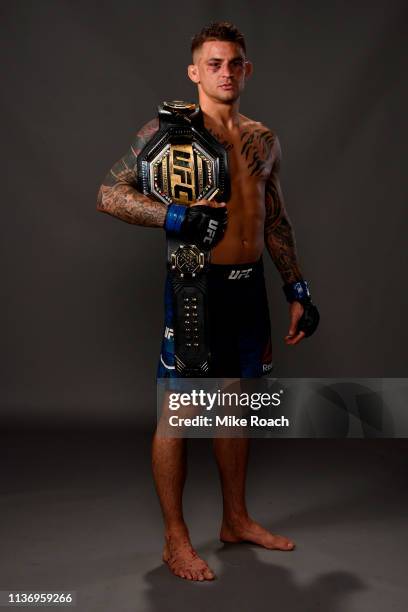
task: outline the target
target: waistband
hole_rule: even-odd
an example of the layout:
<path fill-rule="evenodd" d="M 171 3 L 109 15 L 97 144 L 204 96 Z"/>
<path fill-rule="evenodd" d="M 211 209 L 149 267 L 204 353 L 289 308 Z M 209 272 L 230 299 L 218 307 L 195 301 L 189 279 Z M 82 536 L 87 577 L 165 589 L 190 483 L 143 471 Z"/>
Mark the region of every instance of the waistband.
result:
<path fill-rule="evenodd" d="M 209 277 L 219 279 L 234 281 L 243 281 L 258 277 L 263 277 L 263 261 L 262 256 L 259 260 L 252 262 L 236 264 L 220 264 L 210 263 L 208 272 Z"/>

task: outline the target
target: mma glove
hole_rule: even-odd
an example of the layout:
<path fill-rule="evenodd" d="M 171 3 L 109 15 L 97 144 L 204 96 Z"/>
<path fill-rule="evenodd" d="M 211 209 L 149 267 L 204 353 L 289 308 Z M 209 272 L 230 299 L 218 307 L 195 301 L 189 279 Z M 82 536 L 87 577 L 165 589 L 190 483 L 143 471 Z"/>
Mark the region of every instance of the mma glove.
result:
<path fill-rule="evenodd" d="M 298 323 L 297 332 L 304 332 L 306 337 L 311 336 L 317 328 L 320 320 L 320 316 L 318 308 L 312 303 L 307 281 L 302 280 L 291 283 L 287 283 L 282 287 L 288 302 L 291 303 L 297 301 L 302 304 L 304 310 L 303 314 Z"/>
<path fill-rule="evenodd" d="M 226 228 L 227 218 L 227 211 L 226 207 L 213 207 L 205 205 L 197 205 L 187 206 L 175 204 L 168 205 L 164 226 L 166 232 L 177 236 L 183 241 L 190 244 L 194 244 L 203 250 L 210 250 L 220 241 L 224 234 Z"/>

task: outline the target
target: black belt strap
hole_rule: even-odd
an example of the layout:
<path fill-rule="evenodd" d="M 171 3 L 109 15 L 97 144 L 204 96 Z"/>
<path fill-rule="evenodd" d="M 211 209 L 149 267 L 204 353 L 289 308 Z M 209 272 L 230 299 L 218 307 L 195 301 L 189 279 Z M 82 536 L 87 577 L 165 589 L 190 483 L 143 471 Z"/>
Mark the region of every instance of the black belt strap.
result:
<path fill-rule="evenodd" d="M 167 204 L 175 203 L 189 206 L 200 200 L 214 197 L 220 201 L 228 201 L 230 193 L 227 151 L 205 128 L 201 111 L 198 105 L 177 101 L 159 105 L 159 130 L 145 146 L 138 156 L 137 163 L 139 191 Z M 175 358 L 176 372 L 183 377 L 196 377 L 205 376 L 209 369 L 210 359 L 207 305 L 207 274 L 210 258 L 209 253 L 201 250 L 195 244 L 185 244 L 168 235 L 167 244 L 167 264 L 171 275 L 173 291 Z"/>

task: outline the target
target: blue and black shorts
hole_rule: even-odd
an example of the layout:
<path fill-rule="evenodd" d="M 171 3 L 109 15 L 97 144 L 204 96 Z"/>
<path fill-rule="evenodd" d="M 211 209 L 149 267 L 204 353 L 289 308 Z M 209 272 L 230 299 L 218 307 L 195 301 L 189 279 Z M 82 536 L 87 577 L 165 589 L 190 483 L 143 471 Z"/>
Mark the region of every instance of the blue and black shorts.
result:
<path fill-rule="evenodd" d="M 208 298 L 211 368 L 208 377 L 217 378 L 256 378 L 272 372 L 272 353 L 270 321 L 262 258 L 255 263 L 235 264 L 210 264 L 208 275 Z M 164 332 L 157 374 L 158 378 L 170 378 L 177 377 L 174 356 L 174 328 L 171 280 L 167 275 L 165 290 L 165 317 Z"/>

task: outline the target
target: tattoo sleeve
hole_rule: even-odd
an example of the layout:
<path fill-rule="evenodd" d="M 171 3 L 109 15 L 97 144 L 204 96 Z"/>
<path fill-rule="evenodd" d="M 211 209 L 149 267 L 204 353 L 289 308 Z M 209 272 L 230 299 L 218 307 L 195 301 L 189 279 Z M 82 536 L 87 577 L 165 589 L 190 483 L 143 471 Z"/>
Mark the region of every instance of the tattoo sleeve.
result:
<path fill-rule="evenodd" d="M 302 275 L 299 267 L 296 250 L 295 238 L 291 223 L 287 214 L 279 179 L 281 152 L 277 137 L 275 142 L 276 154 L 276 158 L 265 187 L 265 205 L 266 209 L 264 235 L 266 247 L 284 282 L 289 283 L 302 279 Z"/>
<path fill-rule="evenodd" d="M 154 119 L 141 128 L 131 145 L 129 151 L 118 161 L 112 167 L 104 179 L 98 193 L 97 202 L 97 210 L 110 214 L 128 223 L 152 227 L 163 227 L 167 209 L 166 204 L 151 199 L 136 190 L 137 170 L 137 156 L 145 145 L 158 130 L 158 119 Z"/>

